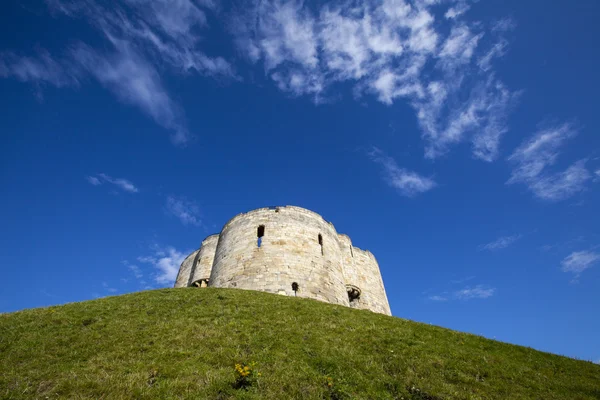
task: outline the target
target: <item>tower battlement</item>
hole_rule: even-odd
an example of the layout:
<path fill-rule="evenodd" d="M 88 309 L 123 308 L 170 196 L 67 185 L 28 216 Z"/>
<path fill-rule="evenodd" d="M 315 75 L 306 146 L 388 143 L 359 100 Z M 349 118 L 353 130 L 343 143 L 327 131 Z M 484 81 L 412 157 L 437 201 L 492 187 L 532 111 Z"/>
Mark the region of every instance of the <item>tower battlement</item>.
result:
<path fill-rule="evenodd" d="M 333 225 L 315 212 L 297 206 L 283 206 L 257 209 L 237 215 L 227 222 L 219 234 L 209 236 L 203 240 L 200 248 L 189 255 L 181 264 L 175 287 L 187 286 L 233 288 L 262 291 L 291 296 L 304 297 L 390 315 L 391 313 L 378 263 L 372 253 L 353 246 L 349 236 L 337 233 Z"/>

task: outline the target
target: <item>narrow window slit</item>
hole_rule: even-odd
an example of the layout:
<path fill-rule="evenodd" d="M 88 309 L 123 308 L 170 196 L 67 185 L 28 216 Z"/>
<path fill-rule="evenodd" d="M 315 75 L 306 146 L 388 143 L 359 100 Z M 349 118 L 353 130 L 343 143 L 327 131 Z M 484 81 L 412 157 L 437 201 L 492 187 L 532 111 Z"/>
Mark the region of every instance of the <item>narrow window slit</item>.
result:
<path fill-rule="evenodd" d="M 262 243 L 262 239 L 264 235 L 265 230 L 265 226 L 264 225 L 260 225 L 257 230 L 257 247 L 259 247 L 260 248 Z"/>
<path fill-rule="evenodd" d="M 324 255 L 323 243 L 323 239 L 321 234 L 319 234 L 318 237 L 318 242 L 321 248 L 321 254 Z"/>

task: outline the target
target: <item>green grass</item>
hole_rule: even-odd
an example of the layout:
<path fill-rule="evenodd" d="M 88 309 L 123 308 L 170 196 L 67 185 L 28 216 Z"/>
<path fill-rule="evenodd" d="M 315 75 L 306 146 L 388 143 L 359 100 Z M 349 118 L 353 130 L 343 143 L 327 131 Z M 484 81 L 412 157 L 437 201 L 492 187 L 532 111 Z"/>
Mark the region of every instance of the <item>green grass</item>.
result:
<path fill-rule="evenodd" d="M 188 288 L 150 291 L 78 303 L 0 315 L 0 398 L 138 399 L 185 398 L 230 399 L 537 399 L 600 399 L 600 365 L 550 354 L 415 322 L 309 300 L 241 290 Z M 254 362 L 256 366 L 247 386 L 236 384 L 235 364 Z"/>

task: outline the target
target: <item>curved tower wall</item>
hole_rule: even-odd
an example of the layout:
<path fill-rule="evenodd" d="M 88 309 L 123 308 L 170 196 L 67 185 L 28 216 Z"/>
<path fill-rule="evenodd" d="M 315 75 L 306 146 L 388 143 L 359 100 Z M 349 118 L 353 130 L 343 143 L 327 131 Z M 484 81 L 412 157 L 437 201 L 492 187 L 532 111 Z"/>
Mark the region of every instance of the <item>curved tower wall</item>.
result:
<path fill-rule="evenodd" d="M 362 250 L 353 246 L 355 273 L 354 278 L 359 283 L 352 283 L 361 289 L 361 295 L 356 305 L 356 308 L 367 309 L 376 312 L 391 315 L 391 312 L 380 272 L 379 266 L 375 258 L 371 252 Z"/>
<path fill-rule="evenodd" d="M 389 306 L 378 264 L 373 254 L 353 246 L 350 238 L 346 235 L 337 233 L 333 225 L 325 220 L 318 214 L 300 207 L 286 206 L 259 209 L 235 216 L 225 225 L 220 234 L 208 236 L 202 243 L 201 247 L 185 259 L 180 268 L 174 287 L 205 286 L 208 278 L 208 286 L 247 289 L 315 299 L 327 302 L 392 315 Z M 296 291 L 292 290 L 294 282 L 298 285 Z M 258 235 L 262 235 L 259 247 Z"/>
<path fill-rule="evenodd" d="M 215 234 L 204 239 L 199 250 L 199 257 L 191 275 L 191 279 L 189 280 L 188 285 L 191 285 L 201 280 L 209 279 L 210 277 L 213 264 L 218 241 L 219 241 L 219 235 Z"/>
<path fill-rule="evenodd" d="M 338 234 L 338 241 L 342 258 L 342 262 L 344 267 L 344 274 L 346 282 L 347 283 L 346 275 L 351 274 L 354 269 L 353 248 L 351 240 L 348 235 L 342 234 Z"/>
<path fill-rule="evenodd" d="M 209 286 L 257 290 L 294 296 L 311 298 L 335 304 L 350 305 L 345 288 L 341 253 L 337 233 L 333 225 L 314 212 L 298 207 L 287 207 L 265 208 L 238 215 L 228 222 L 222 230 L 216 252 Z M 264 235 L 259 248 L 257 234 L 260 226 L 264 226 Z M 298 285 L 298 291 L 294 292 L 292 285 L 295 281 Z M 323 240 L 319 244 L 319 234 Z"/>
<path fill-rule="evenodd" d="M 372 253 L 365 251 L 353 246 L 351 240 L 347 235 L 339 234 L 338 237 L 343 260 L 345 285 L 358 288 L 360 291 L 360 297 L 351 301 L 349 305 L 353 308 L 365 309 L 389 315 L 391 314 L 388 302 L 378 264 Z"/>
<path fill-rule="evenodd" d="M 176 280 L 174 287 L 176 288 L 181 287 L 187 287 L 189 284 L 189 280 L 198 254 L 200 250 L 196 250 L 187 257 L 183 262 L 180 267 Z"/>

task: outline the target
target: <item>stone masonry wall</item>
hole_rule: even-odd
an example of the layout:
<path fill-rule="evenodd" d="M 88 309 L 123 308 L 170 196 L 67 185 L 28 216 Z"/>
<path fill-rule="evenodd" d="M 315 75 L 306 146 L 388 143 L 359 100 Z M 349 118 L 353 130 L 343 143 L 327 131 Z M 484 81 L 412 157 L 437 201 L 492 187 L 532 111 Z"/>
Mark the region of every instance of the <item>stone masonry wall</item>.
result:
<path fill-rule="evenodd" d="M 336 232 L 333 226 L 316 213 L 297 207 L 278 207 L 273 209 L 265 208 L 252 211 L 235 217 L 225 225 L 220 235 L 209 286 L 237 288 L 264 291 L 292 296 L 307 297 L 336 304 L 349 305 L 344 282 L 340 251 Z M 257 233 L 260 226 L 265 226 L 260 248 L 257 243 Z M 291 287 L 295 281 L 298 285 L 298 291 L 294 292 Z M 322 245 L 318 243 L 320 234 Z"/>
<path fill-rule="evenodd" d="M 183 262 L 180 267 L 176 280 L 174 287 L 178 288 L 179 287 L 185 287 L 189 286 L 190 282 L 189 281 L 190 275 L 195 264 L 197 260 L 197 256 L 200 250 L 196 250 L 189 255 Z"/>
<path fill-rule="evenodd" d="M 193 284 L 198 281 L 210 278 L 216 250 L 220 235 L 216 234 L 207 237 L 202 243 L 200 250 L 197 264 L 191 275 L 191 278 L 189 284 Z"/>
<path fill-rule="evenodd" d="M 356 308 L 365 309 L 380 313 L 391 315 L 390 308 L 377 261 L 371 252 L 362 250 L 353 246 L 354 259 L 355 261 L 355 283 L 347 282 L 355 285 L 361 289 L 361 296 L 357 301 Z"/>
<path fill-rule="evenodd" d="M 257 209 L 234 217 L 224 226 L 220 234 L 207 237 L 202 243 L 201 248 L 186 258 L 182 264 L 174 287 L 186 287 L 209 277 L 209 286 L 263 291 L 291 296 L 306 297 L 328 302 L 391 315 L 378 264 L 372 253 L 353 247 L 349 236 L 337 233 L 333 225 L 318 214 L 300 207 L 288 206 Z M 351 301 L 347 291 L 349 284 L 359 289 L 360 297 Z M 297 291 L 293 290 L 293 284 L 297 284 Z"/>

